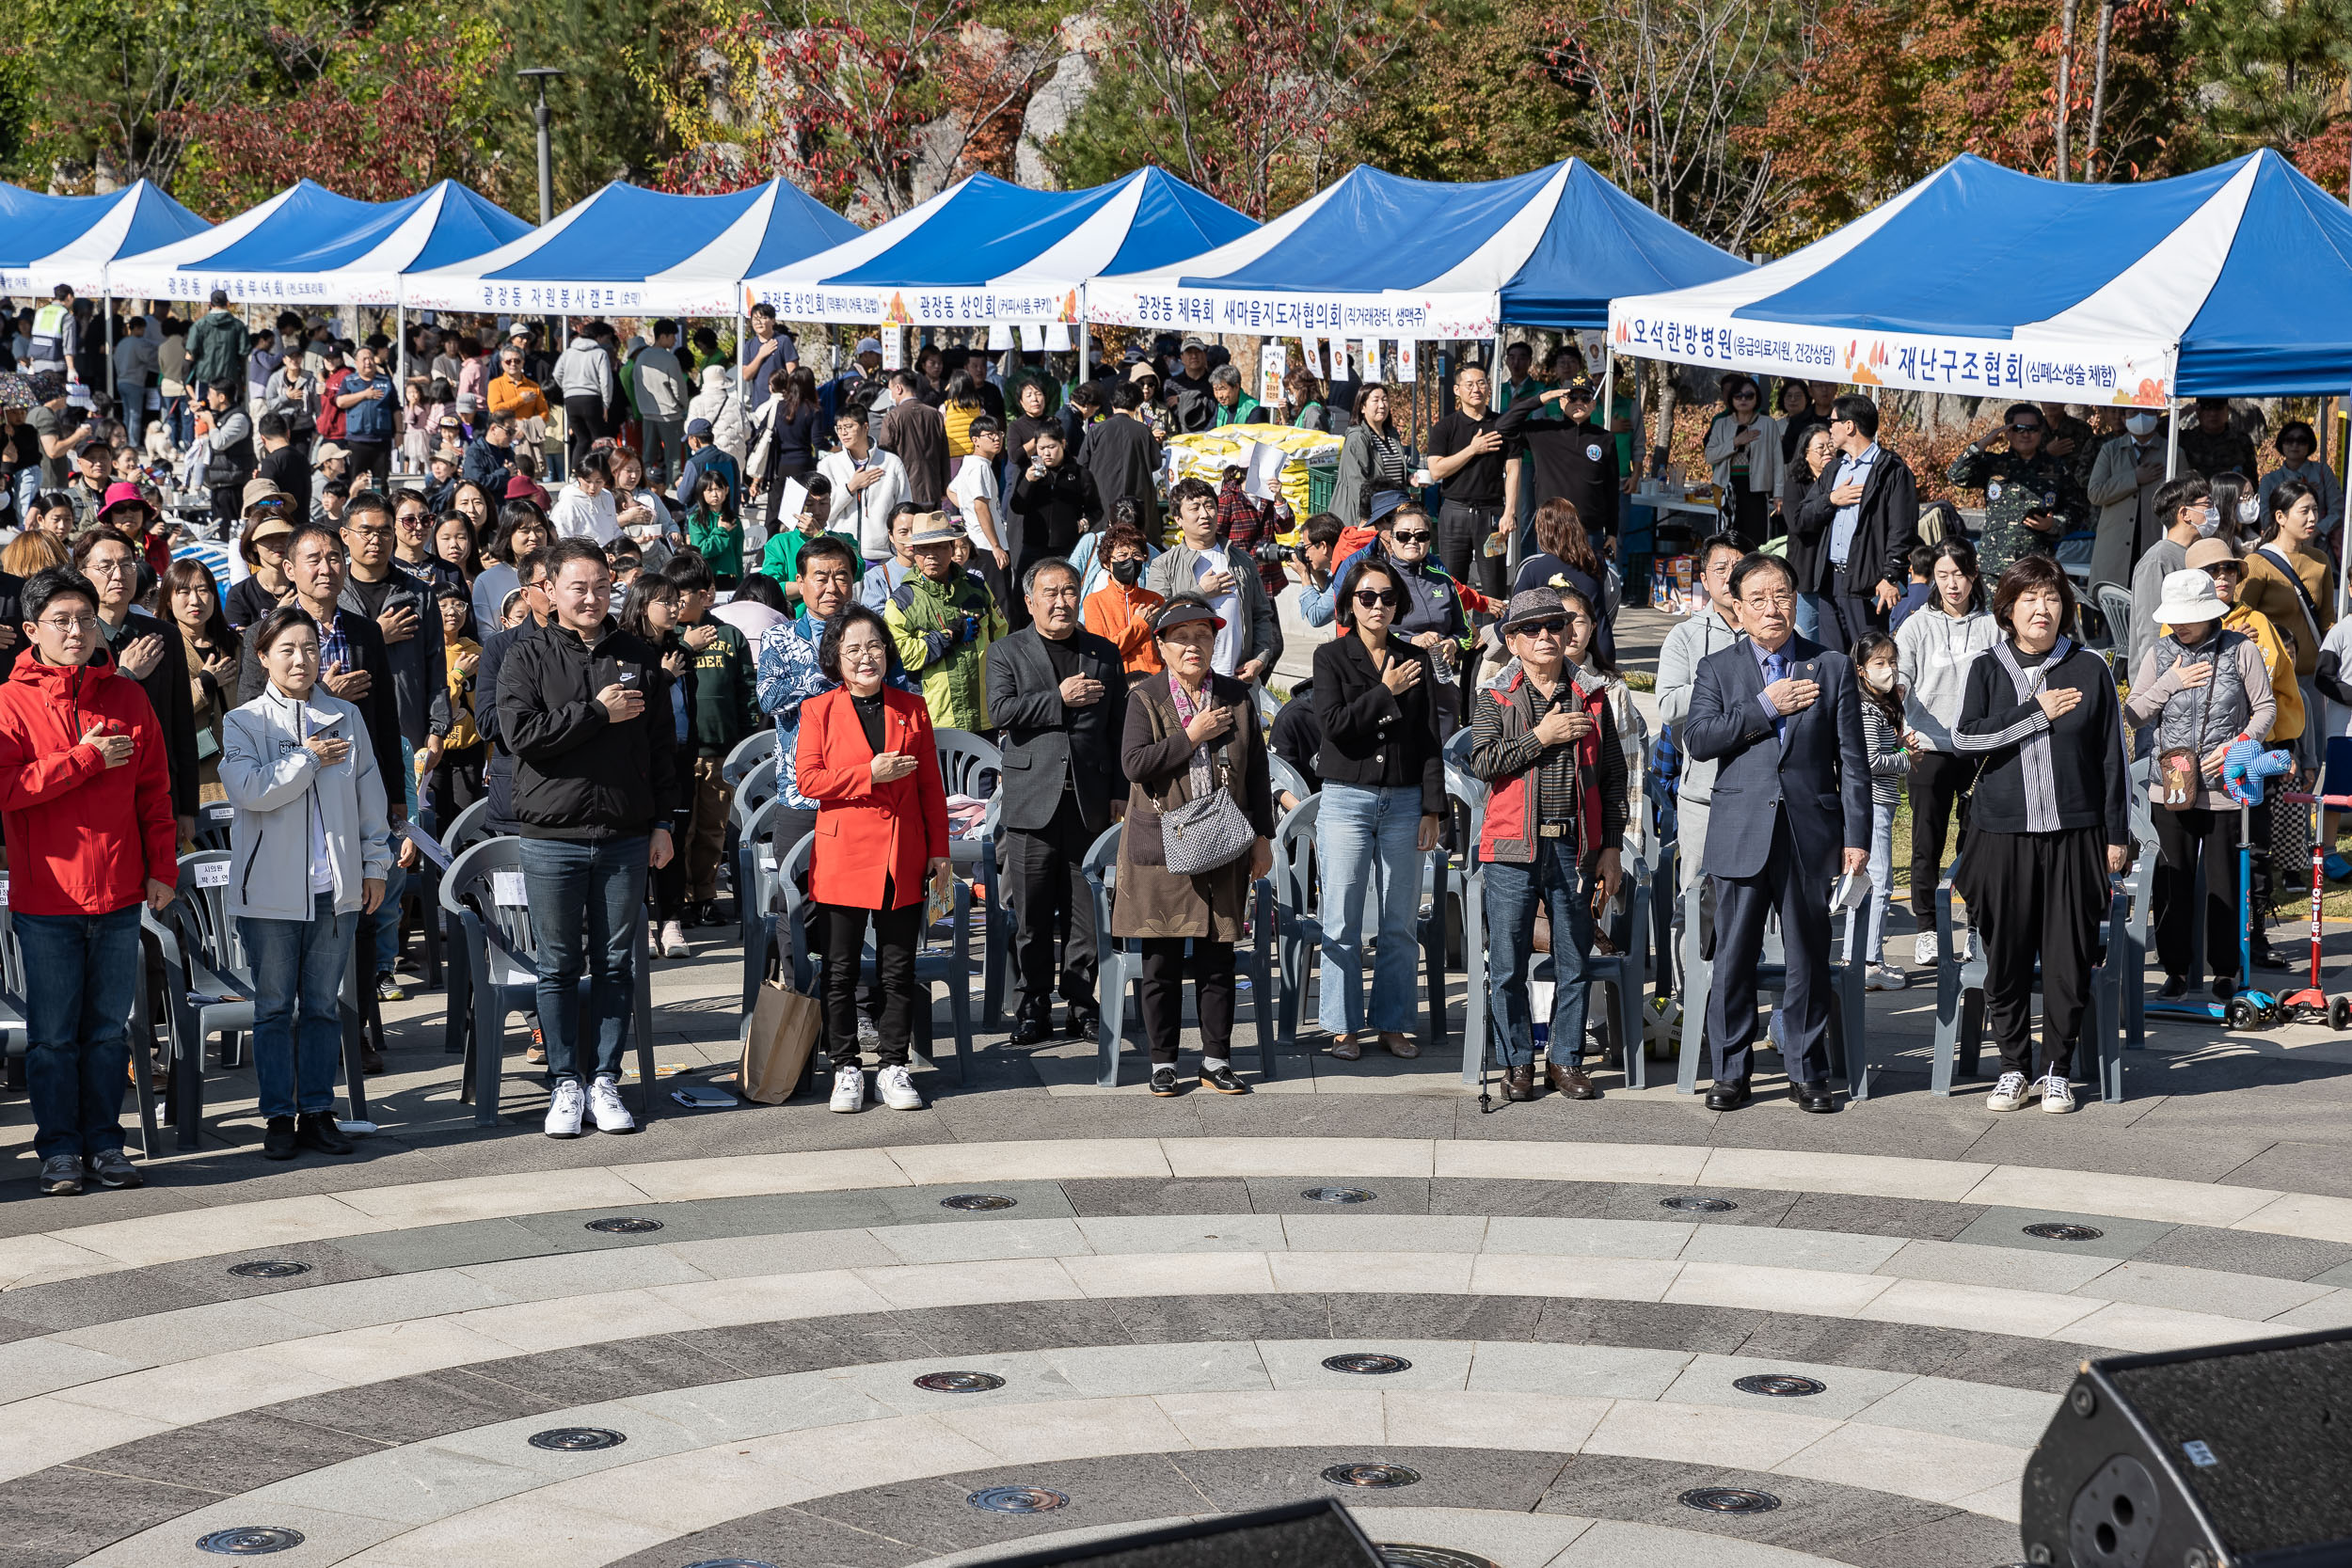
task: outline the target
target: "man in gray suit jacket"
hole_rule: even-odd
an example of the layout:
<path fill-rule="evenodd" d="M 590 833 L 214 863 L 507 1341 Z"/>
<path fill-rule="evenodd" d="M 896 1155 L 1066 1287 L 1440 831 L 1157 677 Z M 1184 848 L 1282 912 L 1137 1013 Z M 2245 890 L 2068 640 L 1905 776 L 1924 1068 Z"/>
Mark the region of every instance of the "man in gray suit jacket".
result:
<path fill-rule="evenodd" d="M 1012 1037 L 1016 1044 L 1037 1043 L 1051 1035 L 1057 929 L 1067 927 L 1059 974 L 1073 1037 L 1090 1037 L 1097 1030 L 1097 961 L 1092 903 L 1082 867 L 1087 850 L 1124 805 L 1120 749 L 1125 721 L 1127 679 L 1117 646 L 1080 626 L 1080 577 L 1068 560 L 1050 556 L 1028 568 L 1023 587 L 1032 624 L 988 647 L 987 710 L 1001 729 L 1005 886 L 1019 927 L 1015 956 L 1023 994 Z"/>
<path fill-rule="evenodd" d="M 1748 1101 L 1756 1018 L 1756 971 L 1766 916 L 1778 912 L 1788 973 L 1782 1000 L 1783 1051 L 1799 1107 L 1811 1113 L 1837 1110 L 1828 1081 L 1829 900 L 1836 871 L 1864 872 L 1871 830 L 1869 781 L 1854 669 L 1847 657 L 1794 636 L 1794 578 L 1780 559 L 1757 554 L 1742 560 L 1729 580 L 1749 641 L 1702 659 L 1680 736 L 1687 754 L 1717 763 L 1706 845 L 1707 869 L 1717 892 L 1716 943 L 1707 1024 L 1716 1083 L 1706 1098 L 1709 1109 L 1734 1110 Z"/>

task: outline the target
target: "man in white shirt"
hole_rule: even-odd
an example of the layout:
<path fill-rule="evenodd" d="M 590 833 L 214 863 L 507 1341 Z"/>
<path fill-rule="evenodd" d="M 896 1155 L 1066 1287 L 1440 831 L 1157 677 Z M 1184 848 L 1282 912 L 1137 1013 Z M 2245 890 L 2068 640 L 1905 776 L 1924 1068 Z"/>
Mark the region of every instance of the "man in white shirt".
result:
<path fill-rule="evenodd" d="M 981 574 L 1002 608 L 1009 613 L 1016 628 L 1027 622 L 1025 609 L 1008 578 L 1011 559 L 1005 532 L 1007 522 L 995 472 L 1004 449 L 1004 429 L 994 418 L 982 413 L 971 420 L 968 436 L 973 451 L 964 457 L 948 489 L 948 498 L 959 512 L 972 546 L 972 565 Z"/>
<path fill-rule="evenodd" d="M 842 407 L 834 420 L 840 449 L 823 455 L 818 469 L 833 485 L 827 530 L 852 534 L 864 558 L 873 561 L 890 554 L 888 520 L 892 510 L 908 496 L 905 468 L 895 455 L 873 446 L 864 407 Z"/>

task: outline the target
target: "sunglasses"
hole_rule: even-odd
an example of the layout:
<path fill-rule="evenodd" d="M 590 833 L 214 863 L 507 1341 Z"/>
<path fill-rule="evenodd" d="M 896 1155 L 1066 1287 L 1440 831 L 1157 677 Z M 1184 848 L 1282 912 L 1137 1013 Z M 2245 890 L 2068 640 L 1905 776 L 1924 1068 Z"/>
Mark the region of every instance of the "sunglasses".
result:
<path fill-rule="evenodd" d="M 1384 606 L 1393 608 L 1402 603 L 1402 595 L 1396 591 L 1358 590 L 1354 595 L 1355 601 L 1359 607 L 1370 608 Z"/>
<path fill-rule="evenodd" d="M 1565 619 L 1554 618 L 1521 624 L 1511 628 L 1516 634 L 1565 636 L 1567 623 Z"/>
<path fill-rule="evenodd" d="M 2042 434 L 2045 427 L 2039 423 L 2013 423 L 2010 427 L 2012 432 L 2023 434 Z"/>
<path fill-rule="evenodd" d="M 1395 532 L 1391 535 L 1393 542 L 1399 544 L 1425 544 L 1432 538 L 1431 532 L 1423 531 Z"/>

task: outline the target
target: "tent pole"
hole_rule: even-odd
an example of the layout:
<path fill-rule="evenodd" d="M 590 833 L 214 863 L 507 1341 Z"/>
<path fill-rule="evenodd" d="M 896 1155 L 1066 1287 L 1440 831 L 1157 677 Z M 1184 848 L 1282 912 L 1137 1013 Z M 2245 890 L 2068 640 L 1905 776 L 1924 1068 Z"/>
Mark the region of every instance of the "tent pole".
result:
<path fill-rule="evenodd" d="M 2176 397 L 2169 400 L 2169 416 L 2167 424 L 2166 480 L 2169 480 L 2177 476 L 2178 442 L 2178 418 L 2182 400 Z"/>
<path fill-rule="evenodd" d="M 2341 621 L 2345 614 L 2348 594 L 2352 594 L 2352 589 L 2347 588 L 2344 567 L 2347 541 L 2352 541 L 2352 485 L 2342 486 L 2345 495 L 2344 517 L 2340 529 L 2336 553 L 2336 616 Z M 2326 404 L 2331 400 L 2323 400 L 2322 411 L 2323 428 L 2327 420 Z M 2323 463 L 2325 451 L 2324 444 L 2321 449 Z"/>
<path fill-rule="evenodd" d="M 408 375 L 409 337 L 406 328 L 405 300 L 395 306 L 396 332 L 395 359 L 397 379 L 401 387 L 404 400 Z"/>
<path fill-rule="evenodd" d="M 104 338 L 106 353 L 105 384 L 108 394 L 112 397 L 116 392 L 113 352 L 114 345 L 112 302 L 111 292 L 102 293 L 102 310 L 104 320 Z"/>

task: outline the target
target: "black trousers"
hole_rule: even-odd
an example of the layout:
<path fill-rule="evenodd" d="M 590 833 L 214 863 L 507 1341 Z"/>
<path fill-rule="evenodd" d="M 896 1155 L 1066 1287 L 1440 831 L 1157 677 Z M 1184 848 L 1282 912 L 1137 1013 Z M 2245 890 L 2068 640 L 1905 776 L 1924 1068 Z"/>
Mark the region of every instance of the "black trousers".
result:
<path fill-rule="evenodd" d="M 880 910 L 820 904 L 816 907 L 822 919 L 817 935 L 825 956 L 823 996 L 828 1054 L 836 1068 L 856 1067 L 860 1059 L 856 994 L 865 935 L 869 920 L 875 931 L 878 988 L 881 993 L 879 1061 L 885 1068 L 908 1063 L 914 1009 L 916 1001 L 915 953 L 923 930 L 923 899 L 900 907 Z M 893 893 L 886 881 L 883 899 L 889 899 Z"/>
<path fill-rule="evenodd" d="M 1984 1011 L 1986 1029 L 2000 1050 L 2003 1070 L 2037 1077 L 2030 1024 L 2037 958 L 2042 993 L 2042 1073 L 2068 1078 L 2084 1015 L 2090 976 L 2100 950 L 2100 925 L 2109 898 L 2104 830 L 2092 827 L 2041 833 L 1977 832 L 1969 839 L 1966 870 L 1971 913 L 1985 953 Z"/>
<path fill-rule="evenodd" d="M 1715 944 L 1706 1028 L 1712 1052 L 1713 1076 L 1719 1084 L 1746 1080 L 1753 1072 L 1753 1044 L 1757 1026 L 1757 970 L 1767 915 L 1778 912 L 1787 964 L 1781 1006 L 1784 1057 L 1791 1082 L 1825 1085 L 1831 1069 L 1827 1039 L 1832 945 L 1827 883 L 1818 872 L 1800 866 L 1785 811 L 1775 812 L 1771 852 L 1759 875 L 1748 878 L 1716 877 Z"/>
<path fill-rule="evenodd" d="M 1772 534 L 1771 518 L 1774 498 L 1768 493 L 1751 491 L 1735 478 L 1730 487 L 1731 515 L 1725 519 L 1728 526 L 1750 544 L 1761 544 Z"/>
<path fill-rule="evenodd" d="M 1860 594 L 1851 593 L 1843 569 L 1833 568 L 1824 600 L 1828 611 L 1819 627 L 1816 641 L 1836 651 L 1851 654 L 1855 643 L 1867 632 L 1885 629 L 1886 612 L 1877 607 L 1874 585 L 1863 585 L 1867 591 Z"/>
<path fill-rule="evenodd" d="M 1188 945 L 1204 1056 L 1229 1058 L 1235 1005 L 1235 944 L 1200 939 L 1144 938 L 1140 942 L 1144 967 L 1138 988 L 1142 1023 L 1154 1065 L 1176 1063 L 1181 1034 L 1182 996 Z"/>
<path fill-rule="evenodd" d="M 345 442 L 349 455 L 347 474 L 354 493 L 363 487 L 362 481 L 372 479 L 373 487 L 380 491 L 389 488 L 389 479 L 391 443 L 352 439 Z"/>
<path fill-rule="evenodd" d="M 1911 907 L 1923 930 L 1931 929 L 1934 916 L 1933 897 L 1945 861 L 1947 821 L 1957 806 L 1961 841 L 1965 841 L 1968 824 L 1968 798 L 1965 791 L 1978 765 L 1955 753 L 1923 751 L 1913 753 L 1909 784 L 1912 821 Z"/>
<path fill-rule="evenodd" d="M 1503 524 L 1501 509 L 1469 505 L 1447 499 L 1441 505 L 1434 526 L 1438 558 L 1457 582 L 1465 583 L 1492 597 L 1502 597 L 1507 591 L 1504 576 L 1506 559 L 1485 554 L 1485 541 Z"/>
<path fill-rule="evenodd" d="M 2194 961 L 2193 930 L 2197 905 L 2193 890 L 2197 864 L 2201 857 L 2206 883 L 2203 904 L 2206 966 L 2212 977 L 2239 979 L 2238 813 L 2203 810 L 2170 811 L 2158 807 L 2153 813 L 2158 835 L 2158 860 L 2153 873 L 2152 911 L 2159 958 L 2168 976 L 2187 976 Z"/>
<path fill-rule="evenodd" d="M 567 473 L 577 474 L 581 461 L 597 440 L 604 438 L 611 434 L 606 427 L 603 401 L 594 394 L 567 395 L 563 400 L 566 417 L 566 443 Z"/>
<path fill-rule="evenodd" d="M 1056 984 L 1057 930 L 1065 931 L 1058 958 L 1061 996 L 1075 1009 L 1095 1010 L 1098 967 L 1091 894 L 1083 872 L 1083 860 L 1092 841 L 1074 794 L 1064 790 L 1052 821 L 1041 831 L 1006 829 L 1003 843 L 1006 892 L 1018 921 L 1015 955 L 1025 1008 L 1050 1008 Z"/>

